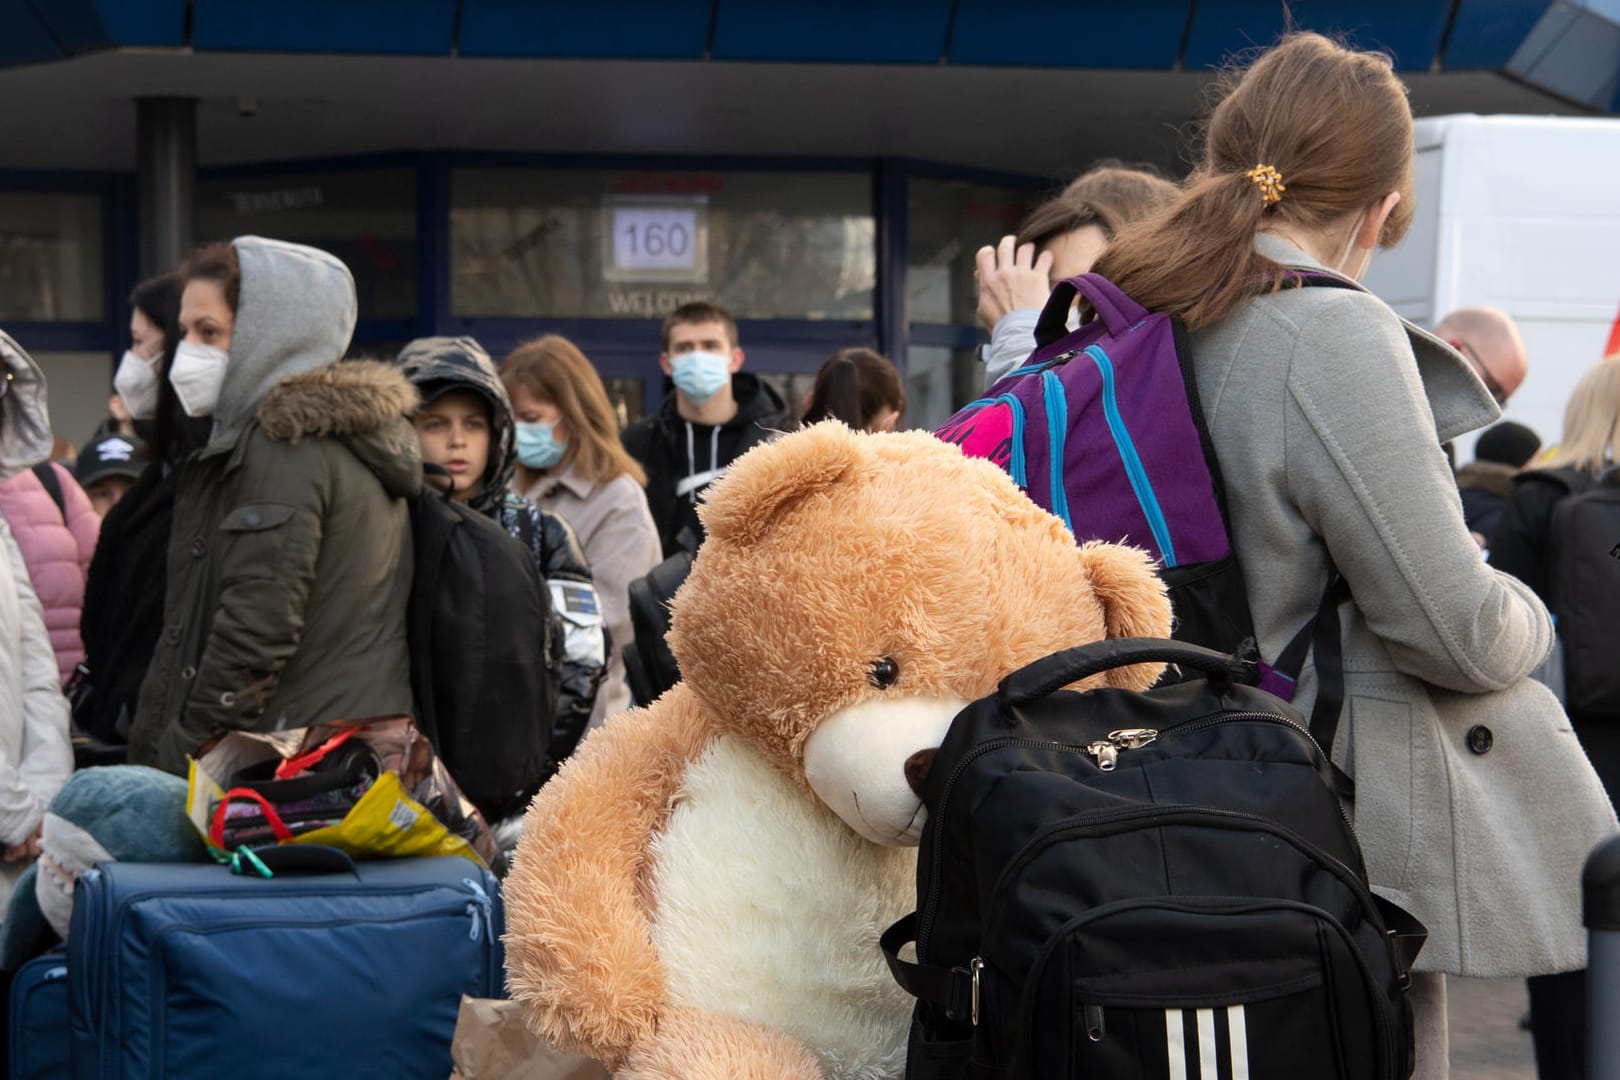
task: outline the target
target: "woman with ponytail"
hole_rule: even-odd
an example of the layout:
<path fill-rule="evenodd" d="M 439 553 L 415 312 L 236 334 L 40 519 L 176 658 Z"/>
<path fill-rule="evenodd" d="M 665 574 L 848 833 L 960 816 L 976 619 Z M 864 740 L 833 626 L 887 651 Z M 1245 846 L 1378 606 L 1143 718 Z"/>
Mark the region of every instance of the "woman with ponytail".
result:
<path fill-rule="evenodd" d="M 892 431 L 904 413 L 906 403 L 902 381 L 893 363 L 873 350 L 864 348 L 847 348 L 836 353 L 820 368 L 810 394 L 803 422 L 806 426 L 826 419 L 838 419 L 855 430 L 876 431 Z"/>
<path fill-rule="evenodd" d="M 1201 163 L 1173 205 L 1124 229 L 1095 267 L 1141 304 L 1180 317 L 1189 331 L 1198 393 L 1224 480 L 1233 542 L 1243 571 L 1261 655 L 1274 656 L 1314 617 L 1335 573 L 1350 595 L 1339 607 L 1345 697 L 1332 758 L 1354 778 L 1354 817 L 1373 886 L 1426 924 L 1430 934 L 1411 987 L 1417 1036 L 1416 1077 L 1448 1075 L 1443 974 L 1504 977 L 1572 970 L 1584 964 L 1579 887 L 1584 855 L 1617 827 L 1612 809 L 1555 699 L 1529 677 L 1553 645 L 1549 614 L 1530 589 L 1484 564 L 1466 526 L 1442 443 L 1496 419 L 1499 410 L 1465 358 L 1358 287 L 1375 249 L 1399 241 L 1412 217 L 1413 126 L 1406 93 L 1384 55 L 1349 50 L 1315 34 L 1292 34 L 1230 78 L 1209 122 Z M 1294 704 L 1309 715 L 1320 687 L 1314 654 L 1302 671 Z"/>

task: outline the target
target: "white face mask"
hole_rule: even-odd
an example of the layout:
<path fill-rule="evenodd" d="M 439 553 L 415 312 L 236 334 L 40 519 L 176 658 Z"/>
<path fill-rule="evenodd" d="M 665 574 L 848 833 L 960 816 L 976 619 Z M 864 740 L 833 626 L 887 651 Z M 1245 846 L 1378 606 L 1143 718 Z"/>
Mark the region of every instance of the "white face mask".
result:
<path fill-rule="evenodd" d="M 114 381 L 114 389 L 122 400 L 132 419 L 141 420 L 152 419 L 157 413 L 160 389 L 155 360 L 146 360 L 131 350 L 126 350 L 119 364 Z"/>
<path fill-rule="evenodd" d="M 169 374 L 169 379 L 186 414 L 195 418 L 212 416 L 217 405 L 229 357 L 226 351 L 213 346 L 183 342 L 178 346 Z"/>

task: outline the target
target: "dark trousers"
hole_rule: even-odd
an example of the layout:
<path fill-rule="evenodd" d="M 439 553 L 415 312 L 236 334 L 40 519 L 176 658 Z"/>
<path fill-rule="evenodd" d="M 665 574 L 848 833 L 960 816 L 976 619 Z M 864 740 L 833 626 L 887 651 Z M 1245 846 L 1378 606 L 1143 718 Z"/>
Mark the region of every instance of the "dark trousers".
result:
<path fill-rule="evenodd" d="M 1539 1080 L 1587 1080 L 1586 1063 L 1587 1001 L 1586 970 L 1534 977 L 1525 980 L 1529 991 L 1532 1032 Z"/>

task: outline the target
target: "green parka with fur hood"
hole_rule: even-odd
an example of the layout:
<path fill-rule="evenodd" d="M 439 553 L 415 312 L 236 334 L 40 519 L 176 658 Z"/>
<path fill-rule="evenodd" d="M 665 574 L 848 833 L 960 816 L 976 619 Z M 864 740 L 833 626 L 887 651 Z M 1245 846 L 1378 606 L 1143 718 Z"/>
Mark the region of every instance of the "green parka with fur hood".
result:
<path fill-rule="evenodd" d="M 407 417 L 417 393 L 391 364 L 340 362 L 355 322 L 353 279 L 341 261 L 312 248 L 246 236 L 233 241 L 241 271 L 239 299 L 224 380 L 208 446 L 178 467 L 164 624 L 130 733 L 130 761 L 185 774 L 188 754 L 226 730 L 280 731 L 331 721 L 412 713 L 405 614 L 413 572 L 406 498 L 422 489 L 422 472 L 416 435 Z"/>

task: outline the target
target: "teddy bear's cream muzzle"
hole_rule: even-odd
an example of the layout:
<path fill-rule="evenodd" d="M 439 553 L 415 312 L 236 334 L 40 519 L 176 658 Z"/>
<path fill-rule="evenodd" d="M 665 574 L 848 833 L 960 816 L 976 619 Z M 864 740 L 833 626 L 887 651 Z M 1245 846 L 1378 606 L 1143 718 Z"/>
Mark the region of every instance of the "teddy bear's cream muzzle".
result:
<path fill-rule="evenodd" d="M 863 838 L 888 846 L 912 846 L 919 842 L 927 813 L 907 774 L 907 763 L 922 752 L 937 749 L 954 719 L 967 702 L 953 697 L 875 698 L 835 713 L 813 731 L 804 747 L 804 775 L 817 796 Z M 917 762 L 912 762 L 913 779 L 917 772 Z"/>

